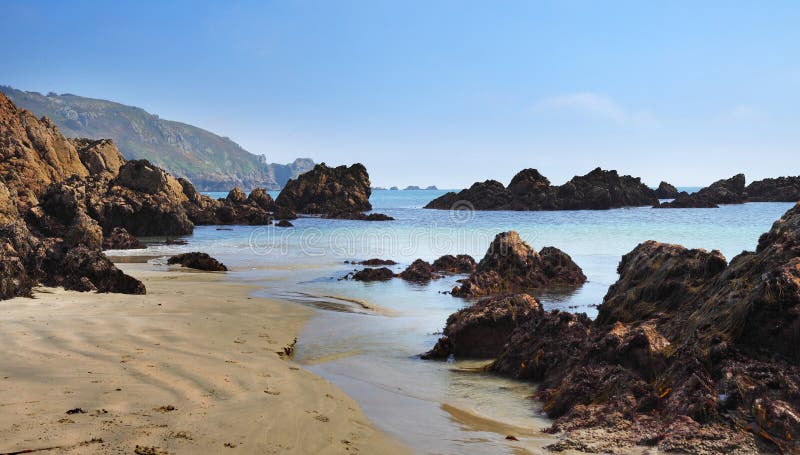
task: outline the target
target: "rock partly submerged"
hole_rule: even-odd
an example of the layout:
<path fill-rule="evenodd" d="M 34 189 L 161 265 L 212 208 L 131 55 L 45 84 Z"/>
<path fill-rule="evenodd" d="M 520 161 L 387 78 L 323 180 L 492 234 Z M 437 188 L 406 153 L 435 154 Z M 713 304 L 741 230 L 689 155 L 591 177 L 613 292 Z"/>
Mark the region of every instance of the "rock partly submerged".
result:
<path fill-rule="evenodd" d="M 484 256 L 470 276 L 461 282 L 461 286 L 454 288 L 452 292 L 453 296 L 469 297 L 516 292 L 555 286 L 578 286 L 585 282 L 586 278 L 581 269 L 565 252 L 553 247 L 545 247 L 539 253 L 520 238 L 516 231 L 508 231 L 497 235 Z"/>
<path fill-rule="evenodd" d="M 636 206 L 651 206 L 657 202 L 656 193 L 637 178 L 626 175 L 620 177 L 615 170 L 608 171 L 597 168 L 583 176 L 576 176 L 562 186 L 554 186 L 535 169 L 526 169 L 516 174 L 507 187 L 494 180 L 477 182 L 470 187 L 458 193 L 450 192 L 428 203 L 424 208 L 435 209 L 458 209 L 467 207 L 477 210 L 514 210 L 521 211 L 532 210 L 601 210 L 613 208 Z"/>
<path fill-rule="evenodd" d="M 667 182 L 661 181 L 659 185 L 655 191 L 655 194 L 658 199 L 673 199 L 679 196 L 680 192 L 678 191 L 676 187 Z"/>
<path fill-rule="evenodd" d="M 691 194 L 684 192 L 676 196 L 674 200 L 666 203 L 658 204 L 653 205 L 658 208 L 716 208 L 720 204 L 739 204 L 745 202 L 746 198 L 745 191 L 745 176 L 742 174 L 738 174 L 730 178 L 717 181 L 709 186 Z"/>
<path fill-rule="evenodd" d="M 663 451 L 705 454 L 770 452 L 797 453 L 800 449 L 800 393 L 800 263 L 800 207 L 798 203 L 760 237 L 756 251 L 742 253 L 728 263 L 720 253 L 648 241 L 624 256 L 619 266 L 619 279 L 607 292 L 595 322 L 584 315 L 542 310 L 531 303 L 523 308 L 497 299 L 485 299 L 449 318 L 444 338 L 426 356 L 437 359 L 448 355 L 496 358 L 489 369 L 498 373 L 540 382 L 536 396 L 544 402 L 544 409 L 554 422 L 550 430 L 565 435 L 551 450 L 577 449 L 588 452 L 611 452 L 635 445 L 655 447 Z M 485 337 L 486 349 L 480 345 Z"/>

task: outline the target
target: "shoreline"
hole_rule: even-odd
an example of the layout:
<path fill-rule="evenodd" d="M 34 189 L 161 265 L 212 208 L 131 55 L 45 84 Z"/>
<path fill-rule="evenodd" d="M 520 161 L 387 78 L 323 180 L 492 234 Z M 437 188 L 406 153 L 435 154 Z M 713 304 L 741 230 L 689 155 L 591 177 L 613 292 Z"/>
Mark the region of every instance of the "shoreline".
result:
<path fill-rule="evenodd" d="M 252 296 L 255 287 L 218 274 L 182 270 L 156 271 L 150 264 L 116 263 L 119 268 L 146 283 L 148 295 L 82 293 L 55 288 L 36 288 L 33 298 L 15 298 L 0 305 L 4 327 L 0 336 L 4 346 L 0 359 L 0 453 L 36 450 L 82 453 L 132 453 L 140 446 L 142 453 L 192 453 L 200 450 L 209 453 L 411 453 L 406 447 L 374 426 L 365 416 L 356 402 L 341 390 L 288 358 L 297 335 L 315 311 L 297 304 Z"/>

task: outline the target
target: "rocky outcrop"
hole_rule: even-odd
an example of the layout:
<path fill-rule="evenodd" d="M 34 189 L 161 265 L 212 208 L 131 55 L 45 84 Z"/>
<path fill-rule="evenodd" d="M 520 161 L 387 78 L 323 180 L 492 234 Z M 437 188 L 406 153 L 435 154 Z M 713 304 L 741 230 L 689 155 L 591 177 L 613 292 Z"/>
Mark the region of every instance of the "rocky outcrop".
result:
<path fill-rule="evenodd" d="M 267 211 L 274 211 L 276 207 L 274 200 L 264 188 L 257 188 L 253 189 L 247 197 L 246 202 L 253 204 Z"/>
<path fill-rule="evenodd" d="M 354 273 L 352 276 L 352 279 L 358 281 L 363 281 L 367 282 L 372 281 L 384 281 L 392 279 L 395 275 L 391 270 L 386 267 L 374 268 L 368 267 Z"/>
<path fill-rule="evenodd" d="M 513 333 L 519 326 L 542 312 L 541 307 L 532 297 L 526 294 L 515 294 L 517 295 L 484 298 L 473 305 L 454 313 L 448 319 L 442 335 L 433 349 L 421 357 L 425 359 L 448 359 L 451 355 L 459 358 L 493 358 L 499 355 Z"/>
<path fill-rule="evenodd" d="M 788 177 L 770 178 L 750 183 L 745 190 L 748 201 L 755 202 L 795 202 L 800 201 L 800 176 Z"/>
<path fill-rule="evenodd" d="M 322 163 L 317 165 L 311 170 L 289 181 L 276 199 L 277 205 L 299 213 L 316 214 L 323 214 L 342 212 L 364 212 L 372 209 L 369 199 L 371 191 L 369 176 L 365 167 L 358 163 L 349 167 L 343 166 L 332 168 Z"/>
<path fill-rule="evenodd" d="M 470 297 L 515 292 L 552 286 L 576 286 L 584 283 L 586 278 L 579 266 L 565 253 L 553 247 L 544 248 L 540 254 L 522 240 L 514 230 L 497 235 L 483 258 L 478 264 L 475 270 L 467 279 L 463 280 L 461 286 L 454 288 L 452 292 L 454 296 Z"/>
<path fill-rule="evenodd" d="M 344 211 L 337 211 L 323 215 L 323 218 L 332 219 L 354 220 L 363 221 L 392 221 L 394 218 L 384 214 L 378 213 L 372 213 L 366 214 L 362 212 Z"/>
<path fill-rule="evenodd" d="M 468 255 L 462 254 L 457 256 L 449 255 L 445 255 L 435 260 L 432 264 L 433 270 L 440 272 L 456 274 L 468 274 L 474 272 L 477 265 L 475 259 Z"/>
<path fill-rule="evenodd" d="M 79 138 L 81 139 L 68 139 L 71 144 L 75 147 L 79 155 L 81 161 L 87 169 L 90 175 L 101 178 L 110 179 L 117 177 L 119 170 L 126 161 L 114 143 L 109 139 L 102 139 L 96 140 Z"/>
<path fill-rule="evenodd" d="M 695 193 L 689 194 L 684 192 L 680 194 L 671 202 L 653 205 L 658 208 L 716 208 L 720 204 L 740 204 L 746 202 L 745 185 L 745 177 L 742 173 L 737 175 L 725 180 L 720 180 L 707 187 L 700 190 Z"/>
<path fill-rule="evenodd" d="M 673 199 L 679 196 L 680 193 L 677 188 L 667 182 L 661 181 L 657 189 L 655 190 L 655 194 L 658 199 Z"/>
<path fill-rule="evenodd" d="M 187 200 L 182 205 L 189 219 L 196 225 L 267 225 L 272 223 L 273 217 L 271 213 L 276 208 L 270 195 L 263 189 L 255 189 L 249 195 L 245 195 L 244 191 L 237 187 L 230 191 L 226 197 L 216 200 L 197 192 L 193 184 L 186 179 L 177 179 Z"/>
<path fill-rule="evenodd" d="M 554 422 L 550 430 L 565 435 L 552 449 L 578 449 L 588 452 L 616 451 L 635 445 L 654 446 L 660 451 L 706 454 L 771 452 L 790 453 L 800 452 L 800 393 L 800 304 L 800 207 L 798 203 L 760 237 L 756 251 L 742 253 L 727 263 L 720 253 L 647 241 L 623 257 L 618 269 L 619 279 L 607 292 L 595 322 L 582 315 L 553 311 L 536 313 L 515 326 L 490 367 L 495 372 L 540 383 L 535 396 L 544 402 L 544 409 Z M 449 343 L 434 350 L 445 353 L 454 348 Z M 481 306 L 465 312 L 482 315 Z M 463 315 L 453 319 L 471 320 Z M 500 324 L 505 334 L 508 324 Z"/>
<path fill-rule="evenodd" d="M 109 234 L 104 237 L 103 242 L 103 250 L 110 250 L 108 249 L 116 250 L 141 249 L 146 247 L 139 240 L 122 227 L 114 227 Z"/>
<path fill-rule="evenodd" d="M 175 255 L 169 258 L 167 262 L 170 265 L 178 265 L 189 268 L 206 271 L 226 271 L 228 270 L 226 266 L 206 253 L 198 252 L 192 252 Z"/>
<path fill-rule="evenodd" d="M 526 169 L 515 175 L 506 189 L 500 182 L 492 180 L 473 184 L 470 188 L 457 193 L 450 192 L 428 203 L 424 208 L 437 209 L 456 209 L 469 207 L 478 210 L 516 210 L 520 211 L 535 210 L 597 210 L 633 206 L 644 206 L 653 205 L 657 200 L 654 191 L 642 183 L 640 179 L 629 176 L 619 176 L 616 171 L 607 171 L 597 168 L 584 176 L 576 176 L 562 186 L 552 186 L 547 178 L 543 176 L 535 169 Z"/>
<path fill-rule="evenodd" d="M 394 260 L 375 258 L 370 259 L 357 262 L 357 264 L 361 265 L 370 266 L 378 266 L 395 265 L 397 264 Z"/>
<path fill-rule="evenodd" d="M 435 272 L 430 263 L 421 259 L 417 259 L 398 275 L 402 279 L 408 281 L 420 283 L 428 282 L 434 279 L 438 279 L 440 276 Z"/>

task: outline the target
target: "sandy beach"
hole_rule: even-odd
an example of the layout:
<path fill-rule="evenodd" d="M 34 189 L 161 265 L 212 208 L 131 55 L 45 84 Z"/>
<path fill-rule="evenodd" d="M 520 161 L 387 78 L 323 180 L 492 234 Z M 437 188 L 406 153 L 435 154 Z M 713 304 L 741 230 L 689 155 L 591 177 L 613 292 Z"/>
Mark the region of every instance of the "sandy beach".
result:
<path fill-rule="evenodd" d="M 0 304 L 0 453 L 56 452 L 161 454 L 166 453 L 408 453 L 406 448 L 372 426 L 354 401 L 330 383 L 297 366 L 289 357 L 297 333 L 314 311 L 300 305 L 253 297 L 249 286 L 226 279 L 224 275 L 173 269 L 166 272 L 145 264 L 119 264 L 124 271 L 144 281 L 148 292 L 146 296 L 70 292 L 51 288 L 38 288 L 34 298 L 16 298 Z"/>

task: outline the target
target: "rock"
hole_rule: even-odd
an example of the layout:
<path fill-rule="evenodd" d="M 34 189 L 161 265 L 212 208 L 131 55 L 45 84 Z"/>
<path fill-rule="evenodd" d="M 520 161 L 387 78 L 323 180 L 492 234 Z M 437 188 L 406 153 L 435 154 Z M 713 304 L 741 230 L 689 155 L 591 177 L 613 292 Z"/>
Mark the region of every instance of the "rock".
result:
<path fill-rule="evenodd" d="M 92 250 L 101 250 L 103 245 L 103 233 L 101 228 L 97 222 L 88 216 L 85 212 L 81 211 L 70 223 L 64 235 L 64 243 L 66 247 L 70 248 L 81 245 L 87 247 Z"/>
<path fill-rule="evenodd" d="M 565 253 L 553 247 L 549 247 L 542 250 L 544 254 L 539 254 L 519 237 L 515 231 L 509 231 L 497 235 L 485 255 L 469 278 L 463 281 L 461 287 L 453 289 L 453 295 L 467 297 L 506 293 L 552 286 L 576 286 L 584 283 L 586 279 L 579 266 Z"/>
<path fill-rule="evenodd" d="M 680 194 L 671 202 L 653 205 L 658 208 L 716 208 L 720 204 L 740 204 L 745 202 L 745 177 L 742 173 L 725 180 L 720 180 L 705 188 L 691 194 L 685 193 Z"/>
<path fill-rule="evenodd" d="M 445 209 L 469 207 L 479 210 L 597 210 L 633 206 L 653 205 L 657 201 L 654 191 L 642 183 L 640 179 L 629 176 L 619 176 L 616 171 L 606 171 L 598 168 L 583 176 L 576 176 L 562 186 L 551 186 L 549 180 L 534 169 L 526 169 L 518 173 L 506 188 L 499 182 L 492 180 L 473 184 L 469 189 L 456 193 L 450 192 L 430 202 L 424 208 Z"/>
<path fill-rule="evenodd" d="M 378 268 L 365 268 L 356 272 L 352 276 L 352 280 L 363 281 L 383 281 L 391 279 L 394 277 L 394 273 L 389 269 L 385 267 Z"/>
<path fill-rule="evenodd" d="M 1 180 L 0 182 L 0 224 L 7 224 L 19 218 L 19 214 L 15 200 L 15 196 Z"/>
<path fill-rule="evenodd" d="M 539 382 L 535 396 L 544 402 L 544 409 L 554 421 L 549 431 L 563 434 L 557 447 L 606 452 L 636 445 L 649 445 L 660 451 L 680 451 L 690 453 L 753 453 L 761 450 L 788 453 L 800 452 L 800 352 L 796 348 L 800 342 L 800 203 L 783 215 L 759 240 L 756 251 L 742 253 L 727 263 L 720 253 L 647 241 L 623 257 L 618 268 L 619 279 L 609 290 L 594 322 L 584 315 L 542 310 L 516 324 L 498 351 L 484 353 L 496 359 L 489 369 L 498 373 Z M 454 348 L 451 331 L 458 327 L 455 323 L 484 315 L 481 305 L 453 314 L 448 330 L 429 356 L 447 357 Z M 513 257 L 530 257 L 530 253 L 517 245 L 509 247 Z M 492 317 L 477 319 L 492 329 Z M 504 322 L 496 324 L 505 335 L 509 326 Z M 490 271 L 505 278 L 510 273 Z M 473 335 L 469 340 L 490 339 Z"/>
<path fill-rule="evenodd" d="M 358 262 L 359 265 L 372 266 L 379 266 L 394 265 L 398 264 L 395 261 L 386 259 L 372 258 L 374 259 L 370 259 Z"/>
<path fill-rule="evenodd" d="M 349 167 L 343 166 L 331 168 L 322 163 L 317 165 L 310 171 L 288 181 L 276 200 L 277 205 L 300 213 L 321 214 L 340 212 L 359 212 L 368 211 L 372 209 L 369 199 L 371 192 L 369 176 L 365 167 L 360 162 Z"/>
<path fill-rule="evenodd" d="M 332 219 L 361 220 L 359 221 L 389 221 L 394 220 L 394 218 L 380 213 L 374 213 L 366 214 L 361 212 L 345 211 L 337 211 L 323 215 L 323 218 Z"/>
<path fill-rule="evenodd" d="M 163 194 L 170 199 L 179 202 L 183 202 L 189 199 L 184 192 L 183 185 L 175 178 L 162 169 L 152 164 L 146 160 L 133 160 L 126 163 L 120 168 L 114 184 L 152 195 Z"/>
<path fill-rule="evenodd" d="M 528 294 L 517 294 L 509 296 L 484 298 L 473 305 L 452 314 L 448 319 L 443 334 L 433 350 L 423 355 L 423 359 L 447 359 L 451 354 L 457 358 L 493 358 L 499 355 L 515 329 L 521 324 L 541 313 L 540 305 Z"/>
<path fill-rule="evenodd" d="M 168 259 L 168 264 L 171 265 L 178 264 L 184 267 L 207 271 L 228 271 L 227 267 L 206 253 L 196 252 L 191 252 L 173 256 Z"/>
<path fill-rule="evenodd" d="M 281 220 L 275 224 L 275 226 L 280 227 L 292 227 L 294 226 L 290 221 L 286 220 Z"/>
<path fill-rule="evenodd" d="M 127 275 L 115 267 L 113 263 L 99 250 L 93 250 L 81 245 L 71 249 L 67 252 L 60 269 L 63 275 L 57 275 L 54 282 L 68 290 L 108 292 L 131 294 L 146 294 L 145 286 L 138 280 Z"/>
<path fill-rule="evenodd" d="M 91 175 L 105 179 L 113 179 L 118 175 L 120 167 L 126 162 L 124 158 L 112 140 L 108 139 L 67 139 L 76 149 L 81 161 Z"/>
<path fill-rule="evenodd" d="M 468 274 L 474 272 L 476 268 L 476 262 L 470 255 L 456 255 L 458 256 L 446 255 L 442 256 L 433 262 L 432 267 L 434 271 L 458 274 Z"/>
<path fill-rule="evenodd" d="M 38 119 L 28 111 L 17 108 L 4 94 L 0 93 L 0 175 L 7 189 L 15 194 L 18 209 L 23 212 L 38 202 L 38 197 L 49 184 L 63 181 L 71 176 L 86 177 L 90 174 L 83 164 L 75 148 L 60 132 L 48 118 Z"/>
<path fill-rule="evenodd" d="M 276 219 L 283 220 L 292 220 L 297 219 L 297 214 L 292 210 L 281 206 L 277 206 L 273 214 Z"/>
<path fill-rule="evenodd" d="M 103 249 L 107 250 L 111 249 L 116 250 L 139 249 L 145 248 L 145 245 L 141 243 L 138 239 L 129 233 L 125 228 L 119 227 L 115 227 L 111 231 L 103 240 Z"/>
<path fill-rule="evenodd" d="M 430 281 L 433 279 L 438 279 L 439 275 L 434 272 L 430 263 L 421 259 L 417 259 L 402 272 L 398 276 L 404 280 L 421 283 Z"/>
<path fill-rule="evenodd" d="M 251 191 L 247 198 L 247 202 L 254 204 L 263 209 L 269 211 L 274 211 L 276 206 L 272 197 L 268 194 L 266 190 L 262 188 L 256 188 Z"/>
<path fill-rule="evenodd" d="M 226 198 L 226 202 L 232 203 L 232 205 L 245 203 L 247 200 L 247 195 L 237 186 L 229 192 Z"/>
<path fill-rule="evenodd" d="M 675 199 L 680 194 L 676 187 L 662 180 L 659 185 L 655 192 L 657 199 Z"/>
<path fill-rule="evenodd" d="M 800 176 L 788 177 L 770 178 L 750 183 L 745 190 L 748 201 L 755 202 L 795 202 L 800 201 Z"/>

